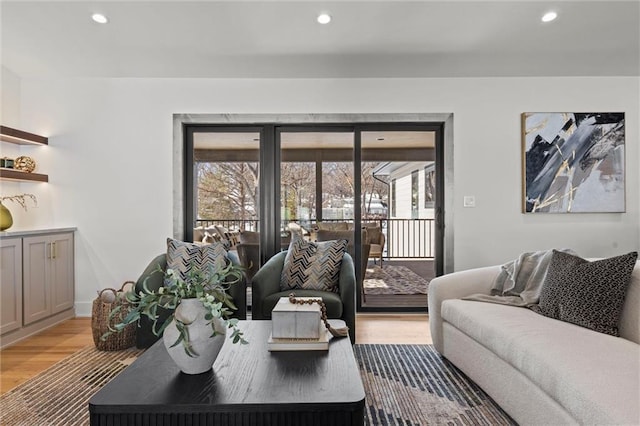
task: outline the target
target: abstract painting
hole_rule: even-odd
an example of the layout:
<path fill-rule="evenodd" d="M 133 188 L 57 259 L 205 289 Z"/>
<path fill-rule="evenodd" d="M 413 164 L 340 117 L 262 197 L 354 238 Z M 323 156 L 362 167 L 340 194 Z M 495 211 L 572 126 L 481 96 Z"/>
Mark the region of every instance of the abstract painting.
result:
<path fill-rule="evenodd" d="M 570 213 L 625 212 L 625 120 L 624 113 L 522 113 L 523 170 L 523 213 Z"/>

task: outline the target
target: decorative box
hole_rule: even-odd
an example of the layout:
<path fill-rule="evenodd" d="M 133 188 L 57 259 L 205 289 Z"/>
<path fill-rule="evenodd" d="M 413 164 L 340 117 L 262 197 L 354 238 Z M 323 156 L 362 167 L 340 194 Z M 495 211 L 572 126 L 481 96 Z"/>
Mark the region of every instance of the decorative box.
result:
<path fill-rule="evenodd" d="M 311 304 L 292 304 L 287 297 L 281 297 L 272 312 L 272 337 L 275 339 L 318 339 L 320 336 L 320 326 L 321 316 L 320 305 L 315 303 Z M 299 300 L 321 300 L 321 298 L 305 297 L 295 297 Z"/>

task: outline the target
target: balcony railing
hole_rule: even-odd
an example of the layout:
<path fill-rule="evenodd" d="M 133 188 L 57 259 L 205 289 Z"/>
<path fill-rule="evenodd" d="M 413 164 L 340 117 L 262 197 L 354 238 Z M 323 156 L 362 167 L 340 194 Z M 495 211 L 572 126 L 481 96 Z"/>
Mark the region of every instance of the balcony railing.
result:
<path fill-rule="evenodd" d="M 386 239 L 383 255 L 384 259 L 432 259 L 435 255 L 435 219 L 377 219 L 373 220 L 365 220 L 361 222 L 379 222 Z M 258 231 L 259 220 L 223 219 L 204 219 L 196 221 L 196 226 L 201 226 L 205 228 L 216 225 L 232 230 Z M 289 220 L 283 222 L 282 228 L 285 229 L 290 222 L 298 223 L 303 229 L 310 230 L 315 224 L 316 220 Z M 335 219 L 333 220 L 323 220 L 323 222 L 354 222 L 351 220 Z"/>

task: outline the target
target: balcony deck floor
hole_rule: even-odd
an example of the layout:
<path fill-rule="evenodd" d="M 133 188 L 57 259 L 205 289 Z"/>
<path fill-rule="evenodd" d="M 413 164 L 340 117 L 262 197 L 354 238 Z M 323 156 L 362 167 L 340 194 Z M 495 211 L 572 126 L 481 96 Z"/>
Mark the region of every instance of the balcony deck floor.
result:
<path fill-rule="evenodd" d="M 399 312 L 402 312 L 408 308 L 412 310 L 424 308 L 425 313 L 427 306 L 427 294 L 366 294 L 365 300 L 362 305 L 364 309 L 371 308 L 383 308 Z M 391 260 L 384 260 L 383 267 L 390 265 L 407 267 L 415 273 L 428 281 L 435 277 L 435 264 L 433 259 L 408 259 L 404 260 L 396 259 Z M 373 261 L 370 259 L 369 266 L 373 266 Z"/>

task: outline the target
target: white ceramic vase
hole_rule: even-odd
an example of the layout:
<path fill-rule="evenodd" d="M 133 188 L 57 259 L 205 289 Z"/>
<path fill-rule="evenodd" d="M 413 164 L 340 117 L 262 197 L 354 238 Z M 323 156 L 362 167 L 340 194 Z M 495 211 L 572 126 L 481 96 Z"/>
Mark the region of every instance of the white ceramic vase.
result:
<path fill-rule="evenodd" d="M 213 364 L 225 341 L 225 322 L 214 317 L 215 329 L 219 334 L 211 338 L 212 328 L 204 318 L 207 312 L 199 299 L 183 299 L 176 309 L 174 318 L 164 331 L 163 340 L 169 354 L 183 373 L 190 374 L 200 374 L 211 370 Z M 182 344 L 171 347 L 179 337 L 179 332 L 175 323 L 176 318 L 188 325 L 189 339 L 194 351 L 199 355 L 192 357 L 187 354 Z"/>

